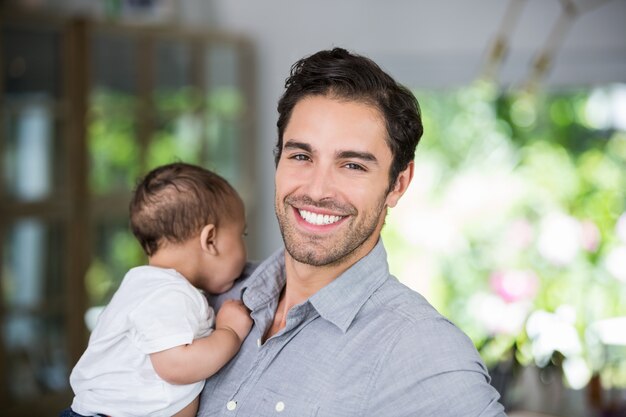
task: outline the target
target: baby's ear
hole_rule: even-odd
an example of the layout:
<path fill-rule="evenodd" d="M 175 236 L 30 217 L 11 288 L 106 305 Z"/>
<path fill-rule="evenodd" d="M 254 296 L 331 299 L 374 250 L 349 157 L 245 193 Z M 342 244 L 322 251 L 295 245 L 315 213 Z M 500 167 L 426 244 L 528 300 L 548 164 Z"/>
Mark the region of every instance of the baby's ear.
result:
<path fill-rule="evenodd" d="M 217 234 L 217 230 L 214 224 L 209 224 L 204 226 L 200 234 L 200 243 L 203 251 L 205 251 L 213 255 L 217 254 L 216 242 Z"/>

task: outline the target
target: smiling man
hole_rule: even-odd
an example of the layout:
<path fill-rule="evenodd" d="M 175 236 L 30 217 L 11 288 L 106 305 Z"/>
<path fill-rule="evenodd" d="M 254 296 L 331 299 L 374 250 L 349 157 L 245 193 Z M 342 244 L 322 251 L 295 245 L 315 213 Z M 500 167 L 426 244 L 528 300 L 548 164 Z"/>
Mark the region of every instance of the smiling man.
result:
<path fill-rule="evenodd" d="M 401 284 L 389 273 L 385 250 L 379 236 L 389 207 L 394 207 L 412 181 L 414 152 L 423 131 L 416 98 L 370 60 L 338 48 L 317 53 L 295 63 L 279 103 L 278 140 L 276 149 L 275 210 L 285 245 L 222 298 L 240 297 L 251 312 L 255 324 L 238 355 L 205 385 L 198 416 L 394 417 L 399 416 L 503 416 L 504 412 L 481 359 L 469 339 L 461 331 L 434 310 L 423 297 Z"/>

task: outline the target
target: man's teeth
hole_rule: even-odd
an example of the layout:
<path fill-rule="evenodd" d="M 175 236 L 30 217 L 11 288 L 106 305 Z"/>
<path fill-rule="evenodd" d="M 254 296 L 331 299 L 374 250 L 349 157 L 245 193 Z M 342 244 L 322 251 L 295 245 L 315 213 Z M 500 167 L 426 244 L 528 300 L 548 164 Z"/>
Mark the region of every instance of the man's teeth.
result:
<path fill-rule="evenodd" d="M 342 219 L 342 216 L 326 215 L 318 214 L 304 210 L 299 210 L 301 217 L 307 222 L 314 225 L 326 225 L 334 223 Z"/>

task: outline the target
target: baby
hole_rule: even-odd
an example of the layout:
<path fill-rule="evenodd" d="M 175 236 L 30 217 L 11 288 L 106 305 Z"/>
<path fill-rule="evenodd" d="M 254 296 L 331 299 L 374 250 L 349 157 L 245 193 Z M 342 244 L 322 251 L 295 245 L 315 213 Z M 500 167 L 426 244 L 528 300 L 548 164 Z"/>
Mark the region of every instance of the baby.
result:
<path fill-rule="evenodd" d="M 246 308 L 238 301 L 230 300 L 223 304 L 216 317 L 201 290 L 213 294 L 227 291 L 242 271 L 246 260 L 246 251 L 243 239 L 245 232 L 245 216 L 243 202 L 234 189 L 221 177 L 202 168 L 184 163 L 175 163 L 154 169 L 138 184 L 130 204 L 130 222 L 132 230 L 149 258 L 148 265 L 131 269 L 125 276 L 119 288 L 97 322 L 86 350 L 71 373 L 70 382 L 75 395 L 71 407 L 62 412 L 63 417 L 103 415 L 119 417 L 130 416 L 195 416 L 198 406 L 198 396 L 204 385 L 204 380 L 214 374 L 236 354 L 251 328 L 252 321 Z"/>

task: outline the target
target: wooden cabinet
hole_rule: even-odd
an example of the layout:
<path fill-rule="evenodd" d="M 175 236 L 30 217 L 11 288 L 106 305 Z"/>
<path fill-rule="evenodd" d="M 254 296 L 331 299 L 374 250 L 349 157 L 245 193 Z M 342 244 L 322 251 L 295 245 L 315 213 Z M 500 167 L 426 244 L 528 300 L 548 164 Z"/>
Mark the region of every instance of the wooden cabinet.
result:
<path fill-rule="evenodd" d="M 255 129 L 251 104 L 254 100 L 254 64 L 251 44 L 244 37 L 218 32 L 193 32 L 170 28 L 148 28 L 95 23 L 90 21 L 3 14 L 0 23 L 0 167 L 0 376 L 0 408 L 2 416 L 32 416 L 55 415 L 70 402 L 69 372 L 84 350 L 89 333 L 88 326 L 100 306 L 105 306 L 127 269 L 145 261 L 140 249 L 128 230 L 127 208 L 132 188 L 140 175 L 157 165 L 178 160 L 199 164 L 217 171 L 231 181 L 248 204 L 254 200 L 252 184 Z"/>

